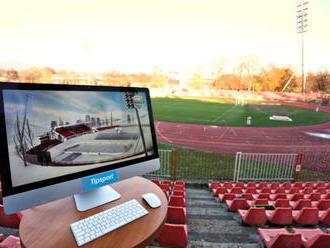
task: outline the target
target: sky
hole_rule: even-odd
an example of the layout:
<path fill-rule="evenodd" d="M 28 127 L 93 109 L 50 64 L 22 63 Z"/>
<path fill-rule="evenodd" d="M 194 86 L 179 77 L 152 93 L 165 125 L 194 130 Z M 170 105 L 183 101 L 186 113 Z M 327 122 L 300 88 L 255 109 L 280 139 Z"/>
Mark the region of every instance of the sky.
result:
<path fill-rule="evenodd" d="M 275 64 L 279 66 L 287 66 L 299 71 L 301 62 L 301 41 L 296 32 L 296 10 L 297 0 L 138 0 L 115 0 L 31 0 L 27 1 L 9 0 L 0 0 L 1 13 L 0 18 L 0 68 L 32 66 L 49 66 L 58 70 L 74 70 L 84 72 L 100 72 L 108 70 L 117 70 L 127 72 L 152 72 L 156 66 L 169 73 L 189 74 L 196 70 L 201 70 L 210 75 L 217 65 L 222 65 L 225 71 L 231 71 L 239 62 L 252 58 L 261 65 Z M 330 0 L 309 0 L 308 31 L 305 35 L 305 62 L 307 71 L 330 70 Z"/>

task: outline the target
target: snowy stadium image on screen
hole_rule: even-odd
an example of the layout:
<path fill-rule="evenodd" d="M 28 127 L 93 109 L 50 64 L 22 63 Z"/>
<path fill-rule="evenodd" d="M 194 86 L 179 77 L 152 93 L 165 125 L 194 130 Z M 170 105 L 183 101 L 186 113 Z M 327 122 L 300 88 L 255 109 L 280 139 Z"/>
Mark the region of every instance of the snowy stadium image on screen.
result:
<path fill-rule="evenodd" d="M 13 187 L 60 176 L 144 157 L 154 154 L 153 144 L 146 96 L 144 92 L 135 93 L 130 92 L 78 91 L 59 91 L 19 90 L 9 89 L 3 91 L 3 95 L 5 118 L 12 185 Z"/>

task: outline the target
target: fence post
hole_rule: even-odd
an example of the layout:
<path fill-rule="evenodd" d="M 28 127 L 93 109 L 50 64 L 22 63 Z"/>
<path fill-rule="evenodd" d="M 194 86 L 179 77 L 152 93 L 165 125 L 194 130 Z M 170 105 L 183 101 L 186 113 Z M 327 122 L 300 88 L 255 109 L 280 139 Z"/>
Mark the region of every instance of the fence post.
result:
<path fill-rule="evenodd" d="M 177 157 L 177 150 L 174 148 L 173 148 L 171 153 L 169 154 L 171 154 L 170 171 L 170 176 L 171 180 L 176 180 L 176 173 Z"/>
<path fill-rule="evenodd" d="M 300 153 L 300 155 L 299 153 L 296 157 L 295 163 L 295 167 L 294 180 L 296 180 L 296 181 L 300 179 L 301 175 L 301 168 L 303 156 L 304 155 Z"/>

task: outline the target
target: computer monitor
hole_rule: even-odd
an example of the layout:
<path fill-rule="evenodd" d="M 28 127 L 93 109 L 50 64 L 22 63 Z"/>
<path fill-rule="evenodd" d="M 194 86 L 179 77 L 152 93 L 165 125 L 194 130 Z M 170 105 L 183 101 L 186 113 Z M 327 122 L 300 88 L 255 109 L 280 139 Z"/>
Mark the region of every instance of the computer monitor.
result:
<path fill-rule="evenodd" d="M 0 157 L 3 201 L 5 212 L 9 214 L 73 194 L 78 210 L 83 211 L 105 203 L 121 196 L 107 185 L 133 176 L 140 175 L 156 170 L 160 167 L 149 92 L 147 88 L 114 87 L 96 86 L 42 84 L 0 83 Z"/>

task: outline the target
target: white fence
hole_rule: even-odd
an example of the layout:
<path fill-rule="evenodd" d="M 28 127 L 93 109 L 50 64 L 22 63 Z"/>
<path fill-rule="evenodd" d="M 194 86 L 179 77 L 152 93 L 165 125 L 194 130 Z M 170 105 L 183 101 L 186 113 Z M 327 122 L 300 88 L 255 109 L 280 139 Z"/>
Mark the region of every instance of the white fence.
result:
<path fill-rule="evenodd" d="M 280 153 L 247 153 L 237 152 L 236 155 L 234 173 L 234 181 L 258 181 L 265 180 L 269 181 L 292 180 L 294 179 L 294 174 L 297 164 L 300 160 L 298 154 Z"/>

